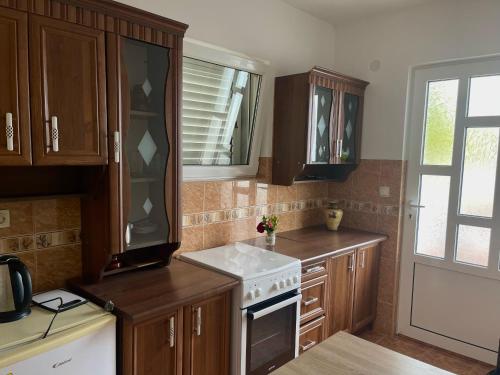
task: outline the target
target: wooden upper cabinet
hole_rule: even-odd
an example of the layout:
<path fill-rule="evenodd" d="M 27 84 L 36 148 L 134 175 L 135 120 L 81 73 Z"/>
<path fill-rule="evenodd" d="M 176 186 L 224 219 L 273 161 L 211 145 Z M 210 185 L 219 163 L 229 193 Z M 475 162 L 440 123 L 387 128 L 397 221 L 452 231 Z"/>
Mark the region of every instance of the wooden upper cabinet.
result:
<path fill-rule="evenodd" d="M 376 317 L 379 265 L 380 250 L 378 245 L 357 249 L 356 260 L 356 274 L 354 298 L 352 331 L 357 331 L 372 323 Z"/>
<path fill-rule="evenodd" d="M 351 331 L 352 327 L 353 300 L 354 294 L 355 270 L 355 252 L 353 251 L 347 254 L 329 259 L 328 269 L 330 280 L 329 292 L 330 308 L 327 315 L 328 319 L 327 330 L 329 336 L 341 331 Z"/>
<path fill-rule="evenodd" d="M 343 180 L 359 163 L 360 153 L 364 91 L 368 83 L 364 81 L 321 68 L 315 67 L 309 72 L 276 78 L 275 85 L 273 153 L 273 184 L 290 185 L 295 181 L 324 179 L 329 180 Z"/>
<path fill-rule="evenodd" d="M 155 320 L 138 325 L 134 329 L 134 345 L 135 359 L 133 375 L 180 375 L 181 371 L 181 361 L 182 351 L 181 346 L 182 326 L 179 322 L 179 314 L 175 312 Z M 124 373 L 131 373 L 128 369 Z"/>
<path fill-rule="evenodd" d="M 0 66 L 0 166 L 21 165 L 27 165 L 31 163 L 30 128 L 28 78 L 28 33 L 27 14 L 10 9 L 0 8 L 0 49 L 1 53 Z"/>
<path fill-rule="evenodd" d="M 184 365 L 183 373 L 186 375 L 227 375 L 229 371 L 230 312 L 229 300 L 231 296 L 227 293 L 210 299 L 209 299 L 185 308 L 185 319 L 187 324 L 185 324 Z"/>
<path fill-rule="evenodd" d="M 30 61 L 31 105 L 34 163 L 44 165 L 90 165 L 107 163 L 106 85 L 105 64 L 105 35 L 103 31 L 36 15 L 30 15 Z"/>

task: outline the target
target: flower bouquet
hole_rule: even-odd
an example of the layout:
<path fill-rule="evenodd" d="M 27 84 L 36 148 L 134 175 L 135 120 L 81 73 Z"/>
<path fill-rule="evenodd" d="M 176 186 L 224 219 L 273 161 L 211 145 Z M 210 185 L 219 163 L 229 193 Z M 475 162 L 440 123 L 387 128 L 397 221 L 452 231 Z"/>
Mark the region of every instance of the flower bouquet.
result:
<path fill-rule="evenodd" d="M 265 216 L 264 214 L 261 221 L 257 226 L 257 230 L 260 234 L 266 232 L 266 241 L 269 245 L 274 246 L 276 239 L 276 231 L 278 226 L 279 218 L 275 215 Z"/>

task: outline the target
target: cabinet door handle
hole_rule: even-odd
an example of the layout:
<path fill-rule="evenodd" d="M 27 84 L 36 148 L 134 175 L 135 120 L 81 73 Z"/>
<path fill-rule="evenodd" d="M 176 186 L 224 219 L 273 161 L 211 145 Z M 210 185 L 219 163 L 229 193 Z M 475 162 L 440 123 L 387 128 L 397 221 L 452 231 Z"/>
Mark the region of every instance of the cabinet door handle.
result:
<path fill-rule="evenodd" d="M 201 307 L 198 307 L 196 310 L 196 334 L 197 336 L 201 336 L 201 329 L 202 321 L 201 323 L 202 317 L 202 311 Z"/>
<path fill-rule="evenodd" d="M 58 124 L 58 120 L 57 116 L 52 116 L 51 119 L 51 134 L 52 148 L 53 152 L 59 152 L 59 139 Z"/>
<path fill-rule="evenodd" d="M 301 350 L 304 352 L 316 345 L 316 341 L 308 340 L 304 345 L 300 345 Z"/>
<path fill-rule="evenodd" d="M 175 343 L 175 318 L 173 317 L 171 317 L 169 321 L 169 345 L 171 348 L 174 347 Z"/>
<path fill-rule="evenodd" d="M 355 269 L 354 265 L 355 261 L 354 260 L 354 255 L 350 255 L 349 258 L 349 264 L 348 268 L 350 272 L 354 272 L 354 267 Z"/>
<path fill-rule="evenodd" d="M 13 139 L 14 141 L 14 135 L 13 118 L 12 113 L 6 113 L 6 135 L 7 147 L 7 151 L 14 151 L 14 144 Z"/>
<path fill-rule="evenodd" d="M 321 266 L 316 266 L 309 268 L 305 269 L 305 271 L 304 273 L 308 274 L 310 273 L 321 272 L 325 271 L 325 267 Z"/>
<path fill-rule="evenodd" d="M 366 251 L 363 250 L 362 253 L 361 264 L 361 268 L 365 268 L 365 259 Z"/>
<path fill-rule="evenodd" d="M 114 134 L 114 159 L 115 163 L 119 163 L 120 161 L 120 146 L 121 148 L 120 139 L 120 133 L 119 131 L 115 131 Z"/>
<path fill-rule="evenodd" d="M 317 302 L 320 299 L 317 297 L 311 297 L 307 298 L 308 299 L 302 301 L 302 302 L 304 306 L 308 306 Z"/>

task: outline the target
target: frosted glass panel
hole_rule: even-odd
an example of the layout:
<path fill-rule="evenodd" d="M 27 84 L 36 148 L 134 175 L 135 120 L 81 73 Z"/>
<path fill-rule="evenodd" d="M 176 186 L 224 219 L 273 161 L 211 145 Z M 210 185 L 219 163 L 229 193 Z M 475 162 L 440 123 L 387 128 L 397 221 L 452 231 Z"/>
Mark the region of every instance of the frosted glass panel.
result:
<path fill-rule="evenodd" d="M 426 165 L 451 165 L 453 148 L 458 89 L 459 80 L 447 80 L 439 81 L 429 82 L 428 86 L 426 114 L 425 135 L 423 163 Z"/>
<path fill-rule="evenodd" d="M 468 128 L 466 135 L 466 142 L 463 171 L 460 214 L 488 217 L 492 217 L 494 199 L 499 135 L 499 128 Z"/>
<path fill-rule="evenodd" d="M 488 263 L 491 229 L 464 225 L 459 225 L 457 242 L 456 261 L 486 267 Z"/>
<path fill-rule="evenodd" d="M 496 75 L 492 76 L 474 77 L 470 79 L 470 90 L 469 97 L 468 116 L 471 117 L 494 116 L 500 116 L 500 75 Z"/>
<path fill-rule="evenodd" d="M 445 253 L 447 220 L 450 182 L 450 176 L 422 175 L 421 180 L 420 205 L 425 206 L 419 210 L 417 236 L 416 254 L 444 258 Z"/>

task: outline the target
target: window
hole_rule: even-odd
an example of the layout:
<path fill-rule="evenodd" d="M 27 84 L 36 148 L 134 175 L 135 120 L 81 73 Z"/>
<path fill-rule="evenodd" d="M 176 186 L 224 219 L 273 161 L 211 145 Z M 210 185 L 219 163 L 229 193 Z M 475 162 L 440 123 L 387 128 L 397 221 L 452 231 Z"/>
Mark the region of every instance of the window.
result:
<path fill-rule="evenodd" d="M 183 150 L 182 154 L 185 177 L 189 179 L 218 177 L 225 178 L 255 175 L 258 167 L 258 155 L 260 143 L 258 115 L 260 111 L 263 71 L 255 68 L 259 63 L 237 54 L 198 42 L 188 40 L 185 47 L 185 55 L 183 59 L 182 141 Z"/>

